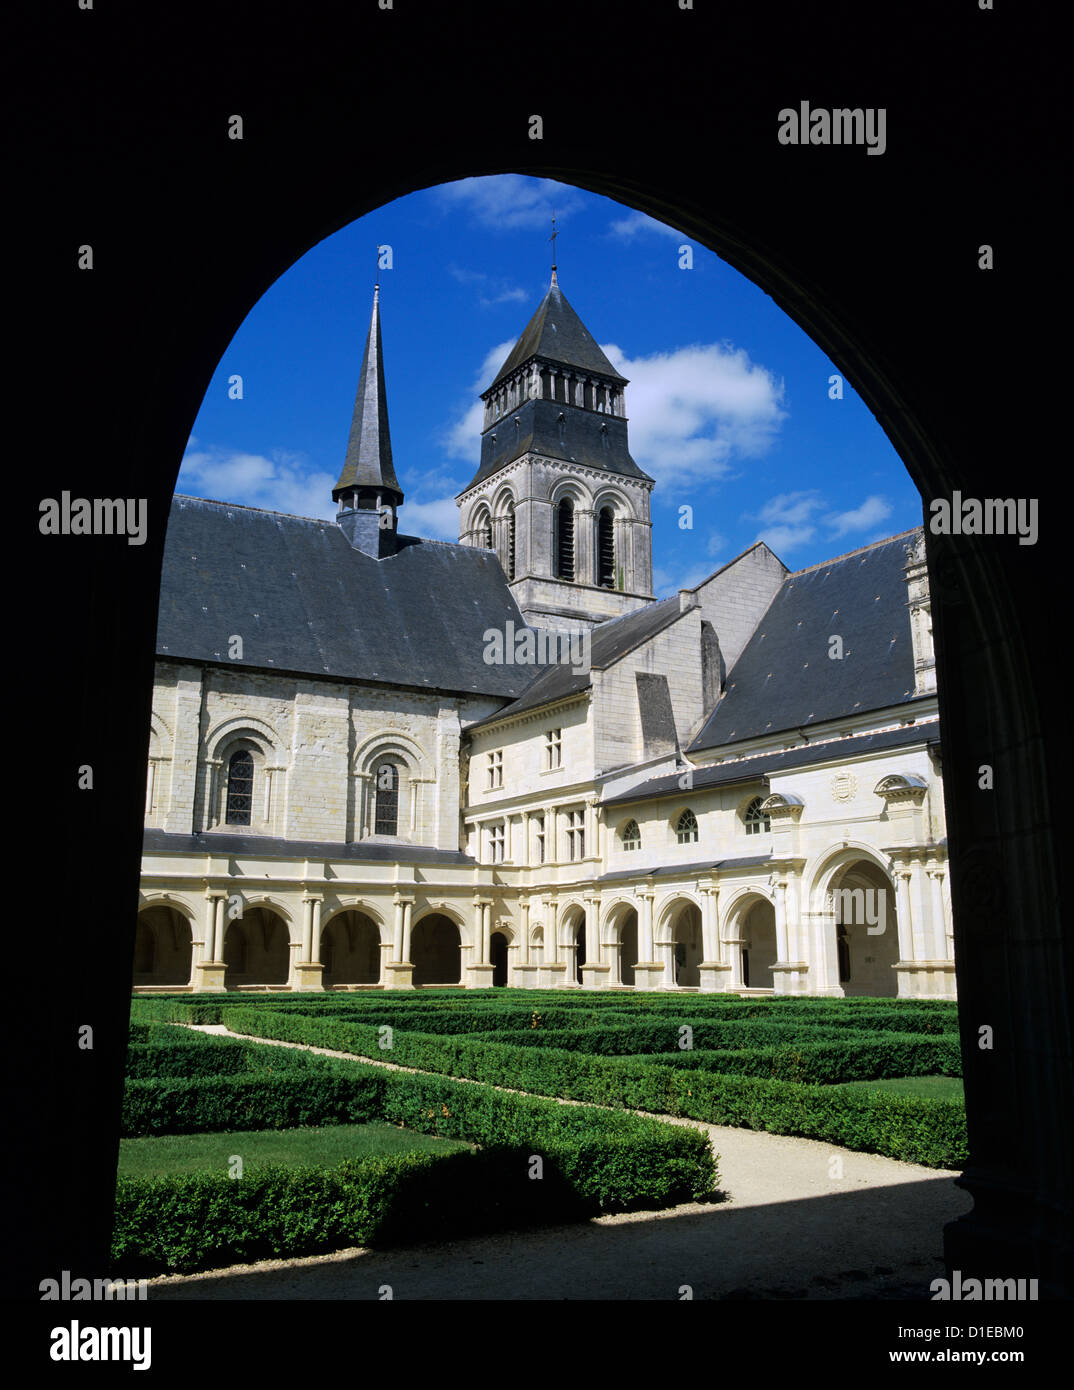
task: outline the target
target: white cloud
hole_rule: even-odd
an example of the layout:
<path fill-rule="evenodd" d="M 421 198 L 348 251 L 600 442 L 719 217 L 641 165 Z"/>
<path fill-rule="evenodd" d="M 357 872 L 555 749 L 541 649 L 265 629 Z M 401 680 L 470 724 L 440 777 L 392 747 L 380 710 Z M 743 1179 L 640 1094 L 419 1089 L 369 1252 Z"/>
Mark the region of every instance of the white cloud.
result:
<path fill-rule="evenodd" d="M 833 536 L 840 536 L 849 532 L 858 531 L 874 526 L 888 518 L 893 510 L 892 504 L 880 496 L 875 495 L 868 497 L 858 508 L 838 513 L 834 513 L 824 518 L 826 524 L 831 528 Z"/>
<path fill-rule="evenodd" d="M 632 360 L 615 344 L 601 345 L 614 366 L 628 381 L 626 400 L 631 455 L 658 482 L 660 500 L 677 503 L 686 488 L 724 478 L 738 460 L 760 457 L 770 448 L 785 416 L 783 383 L 764 368 L 751 362 L 745 351 L 719 344 L 693 345 Z"/>
<path fill-rule="evenodd" d="M 674 228 L 663 223 L 640 211 L 634 210 L 624 218 L 612 222 L 609 226 L 609 234 L 621 240 L 632 240 L 640 233 L 653 233 L 673 238 L 678 241 L 683 240 L 683 234 Z"/>
<path fill-rule="evenodd" d="M 521 228 L 547 228 L 550 234 L 553 210 L 559 223 L 563 217 L 581 206 L 582 200 L 577 191 L 571 187 L 554 181 L 527 177 L 516 174 L 506 174 L 468 178 L 440 186 L 434 190 L 442 206 L 466 211 L 480 224 L 494 230 L 513 230 Z"/>
<path fill-rule="evenodd" d="M 484 406 L 477 394 L 486 389 L 491 383 L 516 342 L 513 338 L 492 347 L 486 355 L 473 380 L 470 393 L 473 398 L 470 405 L 445 431 L 442 437 L 442 445 L 451 457 L 463 459 L 476 466 L 480 458 L 480 438 L 484 420 Z"/>
<path fill-rule="evenodd" d="M 176 490 L 200 496 L 299 515 L 329 519 L 334 517 L 336 508 L 330 496 L 337 478 L 327 472 L 307 472 L 308 461 L 304 455 L 276 449 L 268 456 L 210 445 L 195 449 L 197 442 L 192 436 L 181 465 Z"/>
<path fill-rule="evenodd" d="M 494 279 L 485 272 L 473 271 L 453 264 L 448 267 L 449 274 L 460 283 L 486 286 L 485 290 L 479 297 L 478 302 L 483 307 L 489 307 L 508 302 L 525 302 L 529 297 L 529 293 L 524 289 L 501 278 Z"/>
<path fill-rule="evenodd" d="M 667 567 L 655 566 L 653 570 L 653 592 L 657 599 L 669 597 L 684 588 L 693 589 L 714 572 L 710 566 L 699 566 L 695 564 L 688 567 Z"/>
<path fill-rule="evenodd" d="M 814 540 L 818 534 L 818 526 L 824 527 L 826 540 L 836 539 L 849 533 L 873 528 L 892 514 L 892 505 L 880 496 L 870 496 L 857 507 L 840 512 L 826 510 L 827 504 L 816 491 L 800 491 L 777 495 L 767 501 L 754 516 L 763 524 L 755 539 L 765 541 L 778 556 L 787 554 Z M 884 533 L 880 531 L 872 539 L 882 538 Z"/>
<path fill-rule="evenodd" d="M 399 513 L 399 527 L 402 534 L 454 541 L 458 540 L 459 510 L 452 495 L 425 502 L 416 502 L 408 497 Z"/>

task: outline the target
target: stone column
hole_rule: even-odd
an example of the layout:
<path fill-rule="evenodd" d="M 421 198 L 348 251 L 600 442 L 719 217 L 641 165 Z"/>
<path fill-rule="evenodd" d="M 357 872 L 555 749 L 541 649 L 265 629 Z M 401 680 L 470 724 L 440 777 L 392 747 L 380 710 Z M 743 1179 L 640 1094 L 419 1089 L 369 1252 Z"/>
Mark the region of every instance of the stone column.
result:
<path fill-rule="evenodd" d="M 651 990 L 659 987 L 663 966 L 655 960 L 653 925 L 653 907 L 654 893 L 644 890 L 636 894 L 639 903 L 638 920 L 638 950 L 639 958 L 635 968 L 635 988 L 639 990 Z"/>
<path fill-rule="evenodd" d="M 303 916 L 301 958 L 294 969 L 295 981 L 293 988 L 299 991 L 320 990 L 323 986 L 324 967 L 320 960 L 320 944 L 323 895 L 307 894 L 302 898 Z"/>
<path fill-rule="evenodd" d="M 472 959 L 470 967 L 470 982 L 473 987 L 479 988 L 490 987 L 492 983 L 493 967 L 490 960 L 491 910 L 491 900 L 487 899 L 475 898 L 474 907 L 475 948 L 476 956 Z"/>
<path fill-rule="evenodd" d="M 200 961 L 196 964 L 193 974 L 195 992 L 221 992 L 224 988 L 225 966 L 222 959 L 223 915 L 227 895 L 217 890 L 208 890 L 205 894 L 206 907 L 203 930 L 204 934 Z M 219 947 L 217 932 L 219 921 Z"/>
<path fill-rule="evenodd" d="M 558 863 L 557 816 L 555 806 L 545 806 L 544 815 L 545 837 L 545 855 L 546 863 Z"/>
<path fill-rule="evenodd" d="M 313 959 L 313 906 L 312 899 L 305 896 L 302 900 L 303 921 L 302 926 L 302 947 L 300 963 L 310 963 Z"/>
<path fill-rule="evenodd" d="M 213 945 L 213 961 L 222 963 L 223 959 L 225 924 L 226 894 L 221 894 L 216 898 L 215 909 Z"/>
<path fill-rule="evenodd" d="M 413 899 L 408 898 L 403 900 L 402 945 L 401 961 L 405 964 L 410 963 L 411 951 L 411 940 Z"/>
<path fill-rule="evenodd" d="M 413 898 L 405 898 L 398 890 L 393 897 L 393 917 L 391 959 L 383 964 L 384 984 L 386 988 L 412 988 L 414 967 L 410 960 L 410 926 Z"/>
<path fill-rule="evenodd" d="M 589 585 L 596 585 L 596 578 L 594 533 L 595 513 L 590 509 L 576 508 L 575 513 L 575 581 Z"/>
<path fill-rule="evenodd" d="M 909 887 L 914 937 L 915 954 L 919 960 L 931 959 L 932 942 L 928 924 L 923 867 L 919 861 L 915 860 L 910 864 L 910 876 Z"/>
<path fill-rule="evenodd" d="M 913 961 L 915 957 L 909 890 L 910 871 L 900 865 L 896 869 L 894 874 L 896 890 L 896 911 L 900 958 L 905 961 Z"/>
<path fill-rule="evenodd" d="M 633 571 L 631 550 L 632 526 L 630 519 L 616 515 L 613 528 L 615 560 L 615 587 L 619 589 L 619 576 L 622 575 L 624 591 L 634 591 L 637 587 Z"/>
<path fill-rule="evenodd" d="M 930 882 L 930 907 L 932 944 L 930 952 L 931 959 L 944 960 L 947 956 L 945 918 L 943 902 L 943 889 L 944 871 L 942 867 L 932 866 L 927 871 Z"/>
<path fill-rule="evenodd" d="M 530 965 L 530 904 L 528 899 L 524 898 L 519 901 L 520 921 L 520 942 L 519 959 L 521 965 L 526 966 Z"/>
<path fill-rule="evenodd" d="M 393 942 L 393 964 L 403 963 L 403 899 L 397 894 L 394 899 Z"/>
<path fill-rule="evenodd" d="M 530 841 L 530 811 L 522 811 L 520 821 L 521 855 L 518 862 L 523 866 L 529 866 L 532 862 L 532 849 Z"/>
<path fill-rule="evenodd" d="M 715 991 L 725 988 L 728 980 L 728 966 L 724 963 L 720 937 L 718 906 L 719 890 L 717 885 L 702 887 L 702 962 L 700 968 L 700 987 L 702 991 Z"/>

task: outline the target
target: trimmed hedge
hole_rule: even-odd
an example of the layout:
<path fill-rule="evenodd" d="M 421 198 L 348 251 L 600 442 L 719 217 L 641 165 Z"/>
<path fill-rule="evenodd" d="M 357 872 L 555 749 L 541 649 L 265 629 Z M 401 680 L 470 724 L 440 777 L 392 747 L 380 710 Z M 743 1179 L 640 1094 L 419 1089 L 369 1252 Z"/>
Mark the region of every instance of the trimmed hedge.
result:
<path fill-rule="evenodd" d="M 934 1167 L 957 1168 L 967 1160 L 965 1109 L 959 1103 L 872 1093 L 842 1092 L 838 1086 L 819 1086 L 776 1079 L 726 1075 L 657 1062 L 651 1058 L 591 1056 L 574 1050 L 515 1046 L 479 1039 L 414 1034 L 395 1029 L 390 1055 L 380 1049 L 377 1027 L 240 1008 L 225 1009 L 226 1025 L 241 1033 L 283 1039 L 391 1061 L 400 1065 L 545 1095 L 787 1134 L 796 1134 Z"/>
<path fill-rule="evenodd" d="M 185 1272 L 266 1258 L 311 1255 L 353 1245 L 387 1246 L 434 1238 L 438 1240 L 590 1217 L 600 1210 L 595 1201 L 583 1197 L 553 1165 L 546 1165 L 541 1182 L 529 1180 L 529 1151 L 502 1149 L 440 1156 L 420 1153 L 346 1161 L 334 1168 L 265 1166 L 236 1181 L 215 1173 L 151 1179 L 121 1179 L 117 1185 L 111 1268 L 138 1279 L 162 1272 Z"/>

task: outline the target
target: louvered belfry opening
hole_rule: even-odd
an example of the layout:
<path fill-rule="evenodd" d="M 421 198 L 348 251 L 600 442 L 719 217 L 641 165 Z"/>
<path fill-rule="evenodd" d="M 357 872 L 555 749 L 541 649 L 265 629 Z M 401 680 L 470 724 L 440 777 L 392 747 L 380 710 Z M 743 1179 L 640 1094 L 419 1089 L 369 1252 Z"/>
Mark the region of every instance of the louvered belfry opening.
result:
<path fill-rule="evenodd" d="M 597 528 L 598 585 L 609 588 L 615 588 L 615 565 L 614 520 L 611 508 L 605 507 L 599 512 Z"/>
<path fill-rule="evenodd" d="M 575 577 L 574 522 L 573 504 L 569 498 L 563 498 L 558 505 L 556 513 L 557 524 L 556 547 L 557 578 L 564 580 L 573 581 Z"/>
<path fill-rule="evenodd" d="M 515 514 L 514 507 L 510 506 L 507 513 L 506 532 L 506 561 L 505 568 L 508 580 L 514 581 L 515 575 Z"/>

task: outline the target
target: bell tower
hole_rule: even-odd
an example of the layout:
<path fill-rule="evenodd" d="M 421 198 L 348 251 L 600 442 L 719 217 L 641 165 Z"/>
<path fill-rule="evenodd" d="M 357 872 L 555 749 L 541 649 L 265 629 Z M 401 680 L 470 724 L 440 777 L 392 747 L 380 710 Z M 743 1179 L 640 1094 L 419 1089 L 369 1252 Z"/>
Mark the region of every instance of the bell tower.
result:
<path fill-rule="evenodd" d="M 652 601 L 650 496 L 654 483 L 629 456 L 624 390 L 628 381 L 619 375 L 562 293 L 553 266 L 550 288 L 490 386 L 482 394 L 484 409 L 480 467 L 460 495 L 460 542 L 496 550 L 525 620 L 533 626 L 577 631 L 637 609 Z"/>

